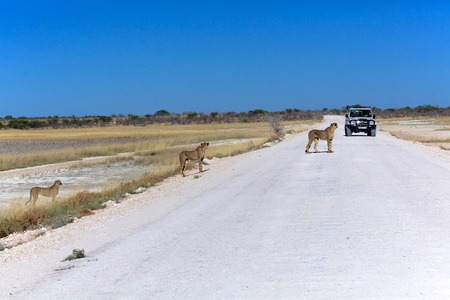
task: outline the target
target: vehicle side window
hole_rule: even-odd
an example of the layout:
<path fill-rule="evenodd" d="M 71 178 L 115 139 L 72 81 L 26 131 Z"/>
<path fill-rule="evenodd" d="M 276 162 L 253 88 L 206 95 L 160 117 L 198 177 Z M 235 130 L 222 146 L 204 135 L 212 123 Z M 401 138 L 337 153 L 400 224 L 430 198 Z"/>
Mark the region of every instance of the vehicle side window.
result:
<path fill-rule="evenodd" d="M 364 111 L 364 112 L 363 116 L 366 117 L 371 117 L 371 112 L 368 110 Z"/>

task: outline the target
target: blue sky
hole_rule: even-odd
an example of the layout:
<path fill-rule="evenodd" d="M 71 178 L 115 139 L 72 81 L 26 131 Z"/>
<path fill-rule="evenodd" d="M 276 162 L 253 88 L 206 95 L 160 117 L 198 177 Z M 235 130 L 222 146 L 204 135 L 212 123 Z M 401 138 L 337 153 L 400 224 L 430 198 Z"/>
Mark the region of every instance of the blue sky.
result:
<path fill-rule="evenodd" d="M 356 103 L 384 108 L 411 107 L 426 104 L 450 107 L 450 1 L 442 1 L 219 1 L 99 1 L 95 0 L 33 1 L 2 1 L 0 5 L 0 116 L 70 116 L 126 114 L 152 114 L 162 109 L 177 113 L 188 112 L 239 112 L 257 109 L 276 111 L 288 108 L 309 109 L 337 108 Z"/>

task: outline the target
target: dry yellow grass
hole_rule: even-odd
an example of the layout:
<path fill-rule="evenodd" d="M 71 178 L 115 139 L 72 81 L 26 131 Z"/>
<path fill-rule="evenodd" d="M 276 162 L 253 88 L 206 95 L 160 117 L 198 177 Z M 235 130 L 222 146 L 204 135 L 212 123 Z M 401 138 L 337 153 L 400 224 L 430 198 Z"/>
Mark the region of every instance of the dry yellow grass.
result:
<path fill-rule="evenodd" d="M 397 125 L 402 122 L 415 122 L 413 121 L 421 122 L 426 125 L 426 124 L 447 126 L 450 127 L 450 117 L 403 117 L 401 118 L 377 118 L 376 120 L 380 123 L 384 125 Z"/>
<path fill-rule="evenodd" d="M 95 139 L 124 138 L 165 138 L 187 136 L 203 136 L 210 137 L 209 140 L 216 140 L 238 136 L 248 137 L 256 132 L 263 132 L 267 134 L 270 129 L 269 124 L 265 123 L 222 123 L 220 124 L 186 125 L 157 124 L 137 127 L 135 126 L 116 126 L 83 128 L 53 129 L 19 130 L 13 129 L 1 131 L 0 140 L 58 140 Z"/>
<path fill-rule="evenodd" d="M 269 123 L 233 123 L 228 124 L 186 125 L 171 125 L 163 124 L 151 125 L 143 127 L 123 126 L 69 129 L 10 130 L 3 130 L 0 134 L 0 140 L 19 141 L 37 140 L 41 141 L 50 140 L 54 141 L 61 140 L 105 140 L 104 143 L 78 148 L 73 147 L 35 153 L 21 154 L 10 154 L 0 155 L 0 171 L 60 162 L 76 160 L 87 157 L 115 155 L 119 153 L 133 152 L 142 155 L 165 152 L 173 146 L 187 145 L 206 141 L 211 142 L 221 140 L 238 139 L 269 138 L 271 134 Z M 128 142 L 118 139 L 129 139 L 135 142 Z"/>
<path fill-rule="evenodd" d="M 445 117 L 433 118 L 427 117 L 429 118 L 408 118 L 390 119 L 380 120 L 379 125 L 380 130 L 389 132 L 398 138 L 410 141 L 423 143 L 431 146 L 438 147 L 445 150 L 450 150 L 450 117 Z"/>
<path fill-rule="evenodd" d="M 270 126 L 265 123 L 235 123 L 231 124 L 185 125 L 154 125 L 142 127 L 107 127 L 72 129 L 18 130 L 5 130 L 0 133 L 0 140 L 53 140 L 68 139 L 72 140 L 85 139 L 108 139 L 107 143 L 76 149 L 71 148 L 21 155 L 0 155 L 0 170 L 11 169 L 26 166 L 33 166 L 56 162 L 74 160 L 89 156 L 112 155 L 122 152 L 133 152 L 143 164 L 152 164 L 152 170 L 139 179 L 113 186 L 104 187 L 104 191 L 96 193 L 82 191 L 75 194 L 66 199 L 58 199 L 55 204 L 39 202 L 35 208 L 25 207 L 17 201 L 12 201 L 8 207 L 0 212 L 0 237 L 5 236 L 13 232 L 22 231 L 47 222 L 52 222 L 52 227 L 72 221 L 73 217 L 87 214 L 91 210 L 101 208 L 101 203 L 110 199 L 114 199 L 134 190 L 141 186 L 148 187 L 165 178 L 178 174 L 179 170 L 178 154 L 183 150 L 194 149 L 199 142 L 207 141 L 211 143 L 206 154 L 207 158 L 235 155 L 257 148 L 273 138 Z M 312 122 L 290 122 L 288 131 L 301 131 L 307 128 L 296 125 L 313 123 Z M 140 141 L 132 143 L 110 143 L 110 139 L 116 138 L 132 138 Z"/>

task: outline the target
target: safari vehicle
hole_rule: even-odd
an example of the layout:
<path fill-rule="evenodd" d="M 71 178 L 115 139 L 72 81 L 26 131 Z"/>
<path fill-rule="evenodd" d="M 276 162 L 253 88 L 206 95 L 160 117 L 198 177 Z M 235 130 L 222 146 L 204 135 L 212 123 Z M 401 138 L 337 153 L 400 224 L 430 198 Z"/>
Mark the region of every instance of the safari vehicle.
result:
<path fill-rule="evenodd" d="M 345 136 L 350 136 L 354 133 L 358 133 L 363 132 L 370 136 L 376 137 L 376 128 L 375 115 L 372 114 L 372 110 L 370 106 L 364 106 L 356 105 L 354 106 L 347 106 L 346 118 L 345 125 Z"/>

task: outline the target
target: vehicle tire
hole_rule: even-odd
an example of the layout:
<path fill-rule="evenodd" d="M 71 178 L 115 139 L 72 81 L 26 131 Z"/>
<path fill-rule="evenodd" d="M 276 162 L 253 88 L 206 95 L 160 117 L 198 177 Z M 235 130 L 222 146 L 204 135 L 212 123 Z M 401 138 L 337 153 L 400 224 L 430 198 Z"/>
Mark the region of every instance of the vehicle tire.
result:
<path fill-rule="evenodd" d="M 351 136 L 352 132 L 348 127 L 345 127 L 345 136 Z"/>
<path fill-rule="evenodd" d="M 374 129 L 370 130 L 371 131 L 367 134 L 370 136 L 375 137 L 376 135 L 376 129 Z"/>

